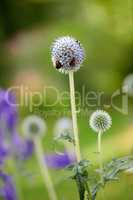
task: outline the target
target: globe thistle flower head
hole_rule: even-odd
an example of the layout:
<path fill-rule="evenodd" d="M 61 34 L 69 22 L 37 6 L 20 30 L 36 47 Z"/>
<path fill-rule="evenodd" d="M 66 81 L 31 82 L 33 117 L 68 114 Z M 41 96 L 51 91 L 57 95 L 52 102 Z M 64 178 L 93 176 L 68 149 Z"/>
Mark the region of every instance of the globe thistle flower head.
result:
<path fill-rule="evenodd" d="M 68 132 L 66 133 L 72 133 L 73 130 L 72 125 L 72 120 L 68 117 L 63 117 L 59 119 L 58 119 L 56 123 L 55 122 L 54 133 L 55 137 L 60 137 L 62 133 Z"/>
<path fill-rule="evenodd" d="M 89 123 L 91 128 L 96 132 L 99 133 L 99 132 L 103 133 L 104 132 L 110 128 L 112 124 L 112 120 L 110 116 L 106 111 L 100 110 L 95 110 L 97 111 L 93 112 L 90 118 L 90 119 Z"/>
<path fill-rule="evenodd" d="M 133 74 L 130 74 L 124 79 L 123 83 L 123 87 L 122 85 L 123 92 L 127 93 L 129 95 L 127 96 L 133 97 Z"/>
<path fill-rule="evenodd" d="M 31 115 L 27 117 L 26 117 L 23 122 L 22 127 L 23 132 L 27 138 L 33 138 L 35 136 L 42 136 L 46 133 L 46 129 L 47 129 L 45 121 L 40 117 L 35 115 Z"/>
<path fill-rule="evenodd" d="M 77 71 L 80 67 L 83 62 L 84 58 L 85 55 L 84 50 L 82 46 L 79 41 L 71 37 L 67 36 L 65 37 L 61 37 L 54 41 L 53 45 L 52 46 L 52 61 L 55 68 L 59 71 L 66 74 L 70 71 Z"/>

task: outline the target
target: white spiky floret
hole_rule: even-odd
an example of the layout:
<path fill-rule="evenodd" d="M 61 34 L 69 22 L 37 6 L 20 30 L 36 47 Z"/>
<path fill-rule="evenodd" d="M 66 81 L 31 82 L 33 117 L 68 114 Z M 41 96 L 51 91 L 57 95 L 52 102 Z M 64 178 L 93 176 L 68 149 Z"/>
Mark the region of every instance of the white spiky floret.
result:
<path fill-rule="evenodd" d="M 123 87 L 122 85 L 123 92 L 127 93 L 129 95 L 127 96 L 133 97 L 133 74 L 130 74 L 126 76 L 123 82 Z"/>
<path fill-rule="evenodd" d="M 54 67 L 56 67 L 59 71 L 63 73 L 67 73 L 70 71 L 77 71 L 80 67 L 83 62 L 85 55 L 84 50 L 82 46 L 79 41 L 73 38 L 74 37 L 65 36 L 63 37 L 61 37 L 55 40 L 52 45 L 52 60 Z"/>
<path fill-rule="evenodd" d="M 104 132 L 110 128 L 112 124 L 112 120 L 110 115 L 105 111 L 101 110 L 95 110 L 97 111 L 93 112 L 90 118 L 89 122 L 90 126 L 94 131 L 98 133 L 101 132 L 103 133 Z"/>
<path fill-rule="evenodd" d="M 35 136 L 43 136 L 46 132 L 47 128 L 46 123 L 42 118 L 36 115 L 31 115 L 27 117 L 26 117 L 23 122 L 22 125 L 22 129 L 25 136 L 31 138 Z"/>

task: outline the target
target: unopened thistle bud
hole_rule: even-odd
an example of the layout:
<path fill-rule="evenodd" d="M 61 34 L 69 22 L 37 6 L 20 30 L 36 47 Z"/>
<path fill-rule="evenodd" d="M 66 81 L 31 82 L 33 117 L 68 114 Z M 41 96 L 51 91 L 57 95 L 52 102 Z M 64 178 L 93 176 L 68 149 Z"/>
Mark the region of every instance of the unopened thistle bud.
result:
<path fill-rule="evenodd" d="M 122 85 L 123 92 L 127 93 L 129 95 L 127 96 L 133 97 L 133 74 L 130 74 L 124 79 L 123 83 L 123 87 Z"/>
<path fill-rule="evenodd" d="M 89 121 L 90 126 L 95 132 L 99 133 L 99 132 L 103 133 L 104 132 L 110 128 L 112 124 L 112 120 L 109 114 L 105 111 L 101 110 L 98 110 L 93 113 L 92 114 Z"/>
<path fill-rule="evenodd" d="M 73 132 L 72 121 L 70 118 L 66 117 L 61 117 L 63 118 L 58 119 L 55 125 L 54 129 L 54 133 L 55 137 L 59 137 L 62 133 L 67 132 L 71 132 L 72 133 Z"/>
<path fill-rule="evenodd" d="M 46 124 L 44 120 L 38 116 L 34 115 L 29 115 L 31 116 L 26 117 L 23 122 L 22 126 L 23 132 L 24 133 L 26 137 L 31 138 L 35 136 L 43 136 L 46 132 L 46 128 L 47 130 Z"/>
<path fill-rule="evenodd" d="M 61 72 L 66 74 L 70 71 L 77 71 L 80 67 L 83 62 L 84 58 L 84 50 L 82 46 L 79 41 L 71 37 L 67 36 L 65 37 L 61 37 L 54 41 L 53 45 L 52 46 L 52 61 L 55 68 Z"/>

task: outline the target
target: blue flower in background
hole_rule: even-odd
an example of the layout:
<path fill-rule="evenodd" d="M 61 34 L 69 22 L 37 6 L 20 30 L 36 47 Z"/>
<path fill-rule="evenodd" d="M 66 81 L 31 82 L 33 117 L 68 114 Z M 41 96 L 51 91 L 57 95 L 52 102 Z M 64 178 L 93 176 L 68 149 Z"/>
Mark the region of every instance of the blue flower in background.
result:
<path fill-rule="evenodd" d="M 16 189 L 13 183 L 12 178 L 8 175 L 0 171 L 0 182 L 2 182 L 2 186 L 0 188 L 0 198 L 1 196 L 3 200 L 3 198 L 6 200 L 17 200 Z"/>
<path fill-rule="evenodd" d="M 74 153 L 73 152 L 71 153 L 65 152 L 62 154 L 49 154 L 45 155 L 45 156 L 44 158 L 46 162 L 48 167 L 51 168 L 60 169 L 66 167 L 71 164 L 75 162 L 76 158 Z"/>
<path fill-rule="evenodd" d="M 33 144 L 32 142 L 28 140 L 24 140 L 17 132 L 18 112 L 18 110 L 16 102 L 16 98 L 14 94 L 5 90 L 0 90 L 0 165 L 3 164 L 4 160 L 13 153 L 14 154 L 20 159 L 27 159 L 32 154 L 33 150 Z"/>
<path fill-rule="evenodd" d="M 18 117 L 18 113 L 16 103 L 16 98 L 14 94 L 13 96 L 13 93 L 3 90 L 0 90 L 0 125 L 7 129 L 6 131 L 7 131 L 11 134 L 15 131 Z M 0 131 L 2 135 L 2 130 L 0 130 Z M 3 122 L 4 124 L 1 123 Z M 3 131 L 5 131 L 4 129 Z"/>
<path fill-rule="evenodd" d="M 5 148 L 2 146 L 0 146 L 0 166 L 3 165 L 5 157 L 6 158 L 8 154 L 8 153 L 6 149 L 7 148 Z"/>
<path fill-rule="evenodd" d="M 3 90 L 0 90 L 0 164 L 4 164 L 3 163 L 5 159 L 9 153 L 10 151 L 9 152 L 10 145 L 13 135 L 16 131 L 17 115 L 17 107 L 15 105 L 15 97 L 14 95 Z"/>
<path fill-rule="evenodd" d="M 29 158 L 33 153 L 34 149 L 34 146 L 33 141 L 32 141 L 28 139 L 26 139 L 26 140 L 21 137 L 20 135 L 16 134 L 15 136 L 14 134 L 14 138 L 13 141 L 15 145 L 15 150 L 14 148 L 15 152 L 13 153 L 15 153 L 18 159 L 25 160 Z"/>
<path fill-rule="evenodd" d="M 32 155 L 34 150 L 34 146 L 33 141 L 29 140 L 25 140 L 25 147 L 23 152 L 22 153 L 23 159 L 27 159 Z"/>

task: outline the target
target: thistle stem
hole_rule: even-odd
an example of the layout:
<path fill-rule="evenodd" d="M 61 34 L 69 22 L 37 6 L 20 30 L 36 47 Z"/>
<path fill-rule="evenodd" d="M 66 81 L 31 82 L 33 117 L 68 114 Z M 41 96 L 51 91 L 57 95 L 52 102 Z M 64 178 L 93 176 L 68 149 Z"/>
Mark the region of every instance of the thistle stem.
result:
<path fill-rule="evenodd" d="M 101 154 L 101 142 L 102 134 L 99 130 L 98 137 L 98 153 Z"/>
<path fill-rule="evenodd" d="M 101 145 L 102 133 L 103 132 L 99 131 L 98 136 L 98 153 L 99 161 L 99 165 L 101 173 L 100 178 L 101 176 L 101 181 L 103 184 L 104 179 L 103 181 L 102 171 L 103 173 L 103 166 L 102 153 Z"/>
<path fill-rule="evenodd" d="M 76 159 L 77 157 L 77 162 L 80 162 L 81 158 L 80 150 L 79 139 L 78 131 L 77 120 L 77 114 L 76 110 L 75 95 L 74 80 L 74 72 L 70 71 L 69 73 L 69 77 L 70 93 L 71 107 L 72 115 L 73 129 L 74 133 L 75 147 Z"/>
<path fill-rule="evenodd" d="M 85 184 L 86 189 L 88 193 L 88 200 L 91 200 L 92 199 L 92 195 L 89 187 L 87 181 Z"/>
<path fill-rule="evenodd" d="M 50 176 L 48 168 L 44 158 L 44 152 L 42 147 L 41 140 L 39 137 L 35 137 L 34 140 L 35 147 L 35 151 L 38 162 L 40 169 L 43 181 L 47 189 L 50 200 L 57 200 L 56 192 L 55 191 L 52 180 L 51 181 L 51 176 Z"/>

